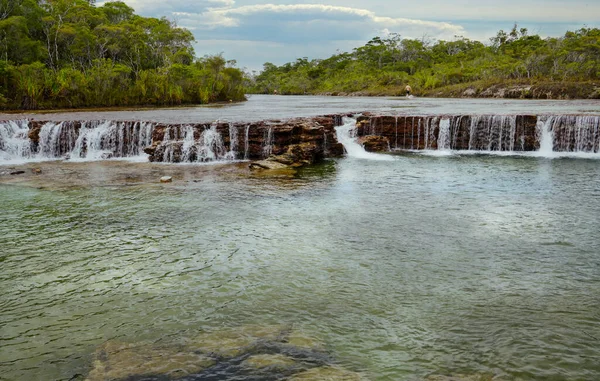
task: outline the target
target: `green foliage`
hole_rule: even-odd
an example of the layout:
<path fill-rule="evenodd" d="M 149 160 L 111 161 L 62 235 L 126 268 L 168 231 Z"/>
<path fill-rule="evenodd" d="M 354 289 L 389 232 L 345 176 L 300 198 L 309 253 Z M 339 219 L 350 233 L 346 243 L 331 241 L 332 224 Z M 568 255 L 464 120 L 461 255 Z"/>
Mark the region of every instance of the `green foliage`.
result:
<path fill-rule="evenodd" d="M 227 61 L 220 55 L 195 59 L 192 45 L 194 35 L 165 18 L 147 18 L 135 15 L 134 10 L 121 1 L 107 2 L 98 7 L 90 0 L 0 0 L 0 108 L 26 108 L 105 106 L 144 104 L 151 105 L 171 105 L 244 99 L 246 79 L 242 71 L 234 67 L 235 61 Z"/>
<path fill-rule="evenodd" d="M 529 35 L 527 29 L 515 26 L 508 32 L 500 30 L 488 45 L 459 36 L 452 41 L 441 41 L 433 42 L 421 39 L 403 39 L 397 34 L 390 34 L 387 38 L 375 37 L 361 47 L 354 49 L 352 53 L 337 54 L 323 60 L 309 60 L 305 58 L 279 66 L 266 62 L 262 72 L 254 77 L 251 86 L 251 93 L 271 93 L 276 90 L 284 94 L 363 92 L 373 94 L 400 94 L 406 84 L 410 83 L 415 92 L 480 81 L 498 83 L 504 81 L 587 81 L 600 79 L 600 28 L 585 28 L 572 32 L 567 32 L 564 37 L 543 39 L 536 35 Z"/>

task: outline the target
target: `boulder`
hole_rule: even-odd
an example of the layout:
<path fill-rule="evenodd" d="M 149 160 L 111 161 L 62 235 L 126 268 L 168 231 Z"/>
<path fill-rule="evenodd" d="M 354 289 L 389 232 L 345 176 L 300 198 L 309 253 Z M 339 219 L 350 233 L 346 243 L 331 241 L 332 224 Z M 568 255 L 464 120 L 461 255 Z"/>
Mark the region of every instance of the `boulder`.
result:
<path fill-rule="evenodd" d="M 249 168 L 253 170 L 276 170 L 287 169 L 291 167 L 288 165 L 274 160 L 266 159 L 267 160 L 254 161 L 249 164 Z"/>
<path fill-rule="evenodd" d="M 364 147 L 364 149 L 369 152 L 390 152 L 390 145 L 388 137 L 373 135 L 369 135 L 362 137 L 357 141 Z"/>
<path fill-rule="evenodd" d="M 172 182 L 172 177 L 170 176 L 164 176 L 160 178 L 160 182 L 163 183 L 168 183 Z"/>

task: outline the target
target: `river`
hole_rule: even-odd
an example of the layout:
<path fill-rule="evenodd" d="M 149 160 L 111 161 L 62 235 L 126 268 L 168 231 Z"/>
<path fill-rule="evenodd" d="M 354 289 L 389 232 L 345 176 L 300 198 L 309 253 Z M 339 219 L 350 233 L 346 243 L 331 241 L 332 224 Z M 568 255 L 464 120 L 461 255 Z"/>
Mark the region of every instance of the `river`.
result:
<path fill-rule="evenodd" d="M 128 343 L 166 341 L 200 332 L 251 326 L 289 326 L 319 340 L 337 364 L 374 380 L 421 380 L 432 374 L 491 374 L 506 380 L 596 380 L 600 378 L 600 163 L 595 158 L 555 158 L 528 156 L 397 153 L 393 155 L 367 154 L 350 146 L 349 155 L 291 173 L 263 176 L 250 171 L 245 162 L 209 164 L 156 164 L 118 160 L 82 162 L 31 162 L 9 167 L 27 171 L 23 176 L 0 176 L 0 380 L 69 380 L 89 373 L 96 348 L 110 339 Z M 393 110 L 395 103 L 412 104 L 420 100 L 358 99 L 343 107 L 332 97 L 331 103 L 311 112 L 268 109 L 271 117 L 285 117 L 297 112 L 319 115 L 337 111 Z M 597 103 L 579 101 L 571 103 L 531 102 L 537 113 L 599 113 Z M 217 119 L 218 109 L 210 109 L 205 116 L 187 115 L 185 111 L 141 111 L 169 119 L 179 112 L 182 119 Z M 474 101 L 471 108 L 497 107 L 498 102 L 526 110 L 526 101 Z M 243 118 L 232 112 L 249 106 L 232 105 L 220 119 Z M 442 104 L 437 108 L 470 107 L 462 100 Z M 140 114 L 124 111 L 114 119 L 137 118 Z M 159 184 L 157 178 L 173 175 L 173 183 Z M 302 98 L 301 102 L 324 102 L 320 99 Z M 277 102 L 292 102 L 281 97 L 269 97 Z"/>

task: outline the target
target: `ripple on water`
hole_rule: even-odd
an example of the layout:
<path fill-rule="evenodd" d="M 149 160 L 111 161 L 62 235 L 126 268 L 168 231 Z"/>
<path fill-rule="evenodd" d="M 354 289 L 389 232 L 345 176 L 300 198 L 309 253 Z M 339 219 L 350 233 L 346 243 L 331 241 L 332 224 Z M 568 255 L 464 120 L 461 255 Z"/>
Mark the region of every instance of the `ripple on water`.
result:
<path fill-rule="evenodd" d="M 403 380 L 425 379 L 430 375 L 470 378 L 490 374 L 529 380 L 562 379 L 594 379 L 600 372 L 598 364 L 600 262 L 597 256 L 600 202 L 590 181 L 600 178 L 598 167 L 588 161 L 541 161 L 533 158 L 423 157 L 416 155 L 389 162 L 337 160 L 318 173 L 310 171 L 290 179 L 262 179 L 245 176 L 242 168 L 215 173 L 213 169 L 186 167 L 189 175 L 176 174 L 180 180 L 167 188 L 151 183 L 168 171 L 185 171 L 175 166 L 161 166 L 117 163 L 69 164 L 69 172 L 51 172 L 57 163 L 46 163 L 43 173 L 52 173 L 55 183 L 42 190 L 0 184 L 0 248 L 1 374 L 8 379 L 68 379 L 76 373 L 88 374 L 98 347 L 107 342 L 162 344 L 191 337 L 190 332 L 221 332 L 232 327 L 286 325 L 317 338 L 329 357 L 326 365 L 366 374 L 372 379 Z M 141 178 L 139 186 L 121 187 L 119 181 L 132 171 Z M 283 364 L 282 358 L 257 357 L 245 364 Z M 89 176 L 90 165 L 108 167 Z M 63 185 L 76 177 L 77 189 Z M 246 358 L 231 365 L 239 370 Z"/>

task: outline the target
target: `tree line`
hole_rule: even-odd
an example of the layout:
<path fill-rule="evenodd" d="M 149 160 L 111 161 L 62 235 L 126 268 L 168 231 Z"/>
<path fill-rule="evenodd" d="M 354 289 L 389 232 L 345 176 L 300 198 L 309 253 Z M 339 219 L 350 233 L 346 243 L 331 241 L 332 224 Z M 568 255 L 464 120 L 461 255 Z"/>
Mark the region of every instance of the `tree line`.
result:
<path fill-rule="evenodd" d="M 352 51 L 333 55 L 329 58 L 308 60 L 304 58 L 279 66 L 266 62 L 261 73 L 254 76 L 251 91 L 257 93 L 305 94 L 350 92 L 363 92 L 373 94 L 400 94 L 408 83 L 416 90 L 424 92 L 447 87 L 474 84 L 485 86 L 500 83 L 587 82 L 600 80 L 600 28 L 585 28 L 568 32 L 563 36 L 542 39 L 539 35 L 530 35 L 526 29 L 515 25 L 509 32 L 501 30 L 486 44 L 459 36 L 452 41 L 432 41 L 425 39 L 405 39 L 395 33 L 382 37 L 375 37 L 363 46 L 356 48 Z"/>
<path fill-rule="evenodd" d="M 147 105 L 175 105 L 189 103 L 204 103 L 244 99 L 245 87 L 244 72 L 235 67 L 235 61 L 228 61 L 221 55 L 195 58 L 192 45 L 194 38 L 191 33 L 165 18 L 146 18 L 135 14 L 133 9 L 120 1 L 109 2 L 97 7 L 93 0 L 0 0 L 0 109 L 30 109 L 68 107 Z"/>

